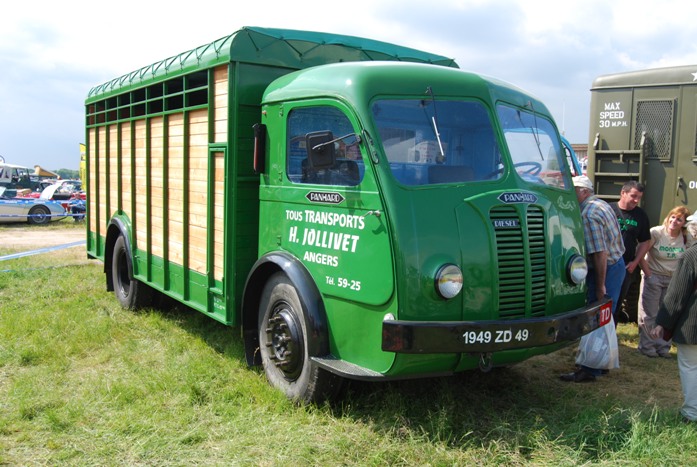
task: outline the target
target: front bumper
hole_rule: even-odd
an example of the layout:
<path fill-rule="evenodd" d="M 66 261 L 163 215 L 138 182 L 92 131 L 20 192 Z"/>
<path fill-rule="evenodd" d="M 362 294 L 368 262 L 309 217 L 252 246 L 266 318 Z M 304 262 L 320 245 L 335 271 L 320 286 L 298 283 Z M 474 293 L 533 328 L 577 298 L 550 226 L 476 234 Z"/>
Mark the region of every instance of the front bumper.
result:
<path fill-rule="evenodd" d="M 612 302 L 608 299 L 563 314 L 536 318 L 509 320 L 439 322 L 429 322 L 390 320 L 383 321 L 382 334 L 382 350 L 399 353 L 421 354 L 440 353 L 484 353 L 542 346 L 574 340 L 608 323 L 612 318 L 611 310 Z"/>

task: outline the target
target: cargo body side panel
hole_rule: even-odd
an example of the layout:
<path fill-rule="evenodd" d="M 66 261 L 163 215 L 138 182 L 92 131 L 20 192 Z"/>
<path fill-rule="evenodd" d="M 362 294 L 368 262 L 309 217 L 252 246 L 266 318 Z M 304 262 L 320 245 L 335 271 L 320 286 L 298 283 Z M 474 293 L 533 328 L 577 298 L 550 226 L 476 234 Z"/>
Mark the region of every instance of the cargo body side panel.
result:
<path fill-rule="evenodd" d="M 184 101 L 180 103 L 159 90 L 162 84 L 152 86 L 142 93 L 129 93 L 107 101 L 114 103 L 114 109 L 88 115 L 87 154 L 89 183 L 88 212 L 88 255 L 105 259 L 109 226 L 113 218 L 118 218 L 127 226 L 133 253 L 134 278 L 150 285 L 154 288 L 222 321 L 227 321 L 224 305 L 214 305 L 215 297 L 222 295 L 224 288 L 224 225 L 226 201 L 225 172 L 226 168 L 228 107 L 227 64 L 205 72 L 212 84 L 202 91 L 216 97 L 209 102 L 198 94 L 186 94 L 187 79 L 183 78 Z M 142 95 L 143 102 L 135 100 Z"/>

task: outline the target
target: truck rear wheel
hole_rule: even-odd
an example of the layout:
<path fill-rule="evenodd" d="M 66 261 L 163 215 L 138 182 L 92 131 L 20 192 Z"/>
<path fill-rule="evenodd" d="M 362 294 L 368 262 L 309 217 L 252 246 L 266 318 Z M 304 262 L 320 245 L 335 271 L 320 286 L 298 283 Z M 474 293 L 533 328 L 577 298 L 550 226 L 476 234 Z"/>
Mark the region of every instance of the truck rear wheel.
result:
<path fill-rule="evenodd" d="M 321 368 L 310 359 L 308 340 L 312 338 L 308 335 L 305 316 L 301 301 L 295 288 L 284 273 L 276 273 L 269 280 L 265 286 L 261 297 L 258 327 L 260 353 L 265 373 L 271 385 L 283 391 L 288 398 L 303 403 L 321 402 L 332 398 L 341 390 L 343 379 Z"/>
<path fill-rule="evenodd" d="M 130 252 L 126 245 L 123 235 L 120 235 L 114 245 L 112 260 L 112 273 L 113 287 L 116 297 L 123 308 L 134 310 L 145 307 L 150 305 L 151 289 L 146 285 L 135 279 L 132 279 L 132 272 L 130 267 L 131 261 L 129 262 Z"/>

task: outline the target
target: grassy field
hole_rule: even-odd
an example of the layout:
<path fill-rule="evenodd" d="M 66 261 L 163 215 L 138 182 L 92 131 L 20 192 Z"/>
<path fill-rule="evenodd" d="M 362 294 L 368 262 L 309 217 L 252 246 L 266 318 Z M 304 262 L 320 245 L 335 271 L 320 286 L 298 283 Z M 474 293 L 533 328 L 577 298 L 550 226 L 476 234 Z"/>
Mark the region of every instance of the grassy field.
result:
<path fill-rule="evenodd" d="M 490 373 L 470 372 L 451 377 L 386 383 L 351 383 L 343 400 L 333 405 L 297 407 L 267 385 L 262 371 L 246 367 L 239 329 L 225 327 L 187 308 L 125 312 L 105 289 L 101 263 L 86 260 L 84 248 L 78 247 L 0 262 L 0 465 L 265 465 L 642 465 L 696 465 L 697 427 L 681 423 L 677 413 L 681 400 L 676 360 L 649 359 L 636 353 L 636 326 L 627 323 L 619 327 L 622 368 L 592 384 L 561 383 L 557 375 L 572 368 L 575 347 Z M 19 250 L 7 247 L 7 238 L 21 231 L 15 226 L 0 226 L 0 257 Z M 42 228 L 57 236 L 85 225 L 61 223 Z"/>

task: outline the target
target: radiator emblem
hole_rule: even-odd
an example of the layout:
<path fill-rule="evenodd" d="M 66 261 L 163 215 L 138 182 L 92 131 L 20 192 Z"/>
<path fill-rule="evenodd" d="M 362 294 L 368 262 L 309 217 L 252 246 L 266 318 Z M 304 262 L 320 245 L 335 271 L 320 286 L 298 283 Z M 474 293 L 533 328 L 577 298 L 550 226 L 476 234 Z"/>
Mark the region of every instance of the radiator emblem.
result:
<path fill-rule="evenodd" d="M 498 199 L 502 202 L 506 204 L 521 204 L 519 203 L 533 204 L 537 202 L 538 198 L 534 193 L 526 192 L 505 192 L 498 196 Z"/>

